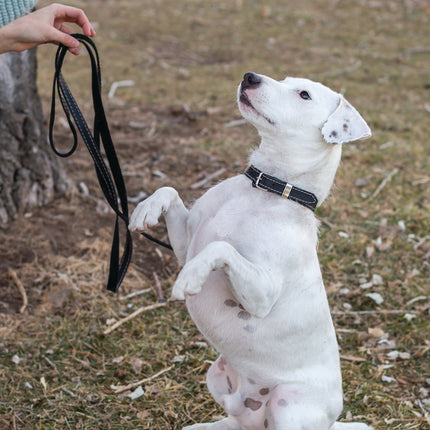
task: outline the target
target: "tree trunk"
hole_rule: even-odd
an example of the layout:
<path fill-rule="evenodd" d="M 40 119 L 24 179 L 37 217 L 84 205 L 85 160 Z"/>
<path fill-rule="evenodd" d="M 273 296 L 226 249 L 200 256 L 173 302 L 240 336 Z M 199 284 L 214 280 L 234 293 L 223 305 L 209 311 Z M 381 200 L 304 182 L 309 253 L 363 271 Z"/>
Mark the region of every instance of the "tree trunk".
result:
<path fill-rule="evenodd" d="M 8 53 L 0 55 L 0 227 L 5 227 L 9 221 L 33 207 L 40 207 L 52 200 L 56 192 L 64 193 L 70 186 L 70 182 L 64 172 L 61 165 L 49 146 L 40 98 L 37 89 L 37 67 L 36 48 L 22 53 Z"/>

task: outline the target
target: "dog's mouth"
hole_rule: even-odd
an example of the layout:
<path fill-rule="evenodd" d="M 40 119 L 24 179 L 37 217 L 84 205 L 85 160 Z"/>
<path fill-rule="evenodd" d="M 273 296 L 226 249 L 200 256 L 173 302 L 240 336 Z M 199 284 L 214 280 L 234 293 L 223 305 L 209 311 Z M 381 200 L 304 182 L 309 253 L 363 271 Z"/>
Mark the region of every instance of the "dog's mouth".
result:
<path fill-rule="evenodd" d="M 248 106 L 255 111 L 257 111 L 256 110 L 249 99 L 245 91 L 243 89 L 240 94 L 240 98 L 239 99 L 241 103 Z"/>
<path fill-rule="evenodd" d="M 247 106 L 259 116 L 263 117 L 269 124 L 273 125 L 276 123 L 275 122 L 260 112 L 254 107 L 244 89 L 242 89 L 240 93 L 239 100 L 243 105 Z"/>

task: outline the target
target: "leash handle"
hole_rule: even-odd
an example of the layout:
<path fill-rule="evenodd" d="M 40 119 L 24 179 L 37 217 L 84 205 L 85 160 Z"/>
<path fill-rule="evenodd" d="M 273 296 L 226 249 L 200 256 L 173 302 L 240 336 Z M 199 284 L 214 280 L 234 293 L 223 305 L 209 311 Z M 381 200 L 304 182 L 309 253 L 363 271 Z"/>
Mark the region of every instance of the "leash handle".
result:
<path fill-rule="evenodd" d="M 125 276 L 132 257 L 132 237 L 128 228 L 129 220 L 127 194 L 120 166 L 112 140 L 101 97 L 101 81 L 100 62 L 96 46 L 90 38 L 81 34 L 73 34 L 72 36 L 81 41 L 83 46 L 87 49 L 91 63 L 92 83 L 92 97 L 94 113 L 94 124 L 92 133 L 68 86 L 61 73 L 65 56 L 69 49 L 61 44 L 57 51 L 55 59 L 55 71 L 53 83 L 52 98 L 49 126 L 49 142 L 55 154 L 61 157 L 69 157 L 75 152 L 78 142 L 77 128 L 92 158 L 99 183 L 108 204 L 116 214 L 110 259 L 109 275 L 107 285 L 108 290 L 116 292 L 119 288 Z M 53 130 L 55 118 L 56 92 L 57 93 L 73 136 L 73 143 L 70 149 L 64 152 L 59 151 L 54 143 Z M 124 223 L 126 230 L 126 236 L 122 256 L 119 257 L 120 240 L 119 233 L 119 226 L 120 220 Z M 171 249 L 171 246 L 145 233 L 141 233 L 146 237 L 164 247 Z M 103 146 L 108 165 L 105 162 L 101 152 L 101 142 Z"/>

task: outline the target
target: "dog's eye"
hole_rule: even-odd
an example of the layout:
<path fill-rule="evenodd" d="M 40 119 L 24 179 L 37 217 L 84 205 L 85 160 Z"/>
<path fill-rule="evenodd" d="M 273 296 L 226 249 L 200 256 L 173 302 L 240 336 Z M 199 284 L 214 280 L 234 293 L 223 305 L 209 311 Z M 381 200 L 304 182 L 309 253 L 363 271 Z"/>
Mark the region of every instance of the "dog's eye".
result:
<path fill-rule="evenodd" d="M 306 91 L 301 91 L 299 94 L 302 99 L 307 100 L 311 100 L 311 98 L 310 94 Z"/>

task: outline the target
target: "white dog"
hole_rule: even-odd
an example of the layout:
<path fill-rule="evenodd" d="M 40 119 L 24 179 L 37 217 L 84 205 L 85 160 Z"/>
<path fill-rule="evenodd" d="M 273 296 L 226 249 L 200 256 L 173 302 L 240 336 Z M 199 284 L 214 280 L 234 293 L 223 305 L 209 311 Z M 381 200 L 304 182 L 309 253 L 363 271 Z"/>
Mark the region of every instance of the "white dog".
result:
<path fill-rule="evenodd" d="M 238 89 L 238 104 L 243 117 L 256 127 L 261 137 L 261 145 L 250 156 L 250 166 L 245 173 L 222 182 L 208 191 L 188 211 L 173 188 L 163 187 L 137 206 L 131 218 L 130 230 L 144 230 L 156 224 L 161 214 L 165 217 L 170 241 L 177 257 L 184 265 L 171 292 L 176 299 L 185 299 L 190 314 L 199 329 L 221 355 L 208 370 L 207 385 L 214 398 L 227 411 L 228 417 L 218 422 L 191 425 L 185 429 L 207 430 L 370 430 L 366 424 L 335 422 L 342 409 L 341 376 L 338 347 L 317 256 L 318 222 L 312 210 L 328 196 L 341 156 L 341 144 L 370 136 L 370 129 L 357 111 L 342 96 L 319 83 L 297 78 L 276 81 L 266 76 L 247 72 Z"/>

